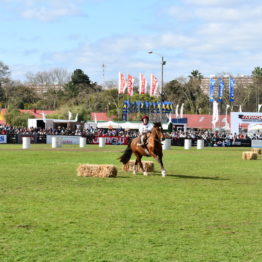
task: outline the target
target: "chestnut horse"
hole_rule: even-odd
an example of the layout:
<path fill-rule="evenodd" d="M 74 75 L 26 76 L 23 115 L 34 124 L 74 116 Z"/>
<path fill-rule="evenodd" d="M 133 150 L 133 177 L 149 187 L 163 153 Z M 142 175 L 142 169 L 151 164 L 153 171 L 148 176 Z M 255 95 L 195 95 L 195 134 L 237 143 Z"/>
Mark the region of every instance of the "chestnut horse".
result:
<path fill-rule="evenodd" d="M 162 176 L 166 176 L 166 172 L 164 168 L 162 159 L 163 155 L 162 150 L 162 146 L 161 141 L 165 140 L 165 135 L 164 135 L 161 123 L 154 123 L 154 126 L 150 134 L 148 134 L 147 142 L 147 146 L 148 147 L 144 148 L 140 145 L 137 145 L 141 142 L 139 141 L 139 137 L 134 138 L 128 145 L 122 156 L 119 158 L 120 160 L 123 164 L 127 164 L 131 157 L 131 156 L 133 152 L 136 156 L 135 166 L 134 167 L 133 174 L 136 175 L 138 169 L 137 167 L 138 163 L 139 165 L 143 171 L 143 175 L 147 175 L 147 171 L 145 170 L 141 161 L 142 157 L 145 156 L 151 156 L 157 160 L 161 167 L 161 172 Z"/>

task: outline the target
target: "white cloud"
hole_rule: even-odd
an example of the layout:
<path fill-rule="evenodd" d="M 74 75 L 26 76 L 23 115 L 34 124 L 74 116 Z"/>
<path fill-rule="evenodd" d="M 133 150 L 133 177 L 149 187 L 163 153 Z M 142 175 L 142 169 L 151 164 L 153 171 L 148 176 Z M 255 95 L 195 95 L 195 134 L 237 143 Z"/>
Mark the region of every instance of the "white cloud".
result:
<path fill-rule="evenodd" d="M 80 5 L 84 0 L 76 0 L 72 1 L 68 0 L 0 0 L 5 4 L 5 8 L 9 9 L 13 15 L 17 15 L 23 18 L 35 20 L 46 21 L 53 21 L 58 19 L 64 17 L 79 15 L 84 15 L 80 9 Z"/>
<path fill-rule="evenodd" d="M 233 5 L 237 5 L 248 2 L 245 0 L 182 0 L 187 4 L 194 5 L 211 6 L 218 6 Z M 256 0 L 252 0 L 253 2 L 258 1 Z"/>
<path fill-rule="evenodd" d="M 197 69 L 204 75 L 209 75 L 224 71 L 230 72 L 234 74 L 249 74 L 258 63 L 262 58 L 261 44 L 262 40 L 261 30 L 262 26 L 262 3 L 255 0 L 250 3 L 240 0 L 221 0 L 217 1 L 203 0 L 196 1 L 190 0 L 183 0 L 184 5 L 174 5 L 165 10 L 164 16 L 153 24 L 149 24 L 151 29 L 137 35 L 134 30 L 132 34 L 120 34 L 97 39 L 84 43 L 66 50 L 61 45 L 61 52 L 46 52 L 40 56 L 38 51 L 39 64 L 34 67 L 41 72 L 41 68 L 64 67 L 70 71 L 81 67 L 90 77 L 94 81 L 100 82 L 102 78 L 102 64 L 106 64 L 106 80 L 117 78 L 117 72 L 129 73 L 135 76 L 141 71 L 147 74 L 154 73 L 159 76 L 160 72 L 160 58 L 146 54 L 150 49 L 164 56 L 167 63 L 164 69 L 165 82 L 182 75 L 187 76 L 192 70 Z M 37 20 L 50 21 L 64 17 L 81 13 L 79 6 L 80 0 L 72 1 L 44 0 L 25 0 L 21 13 L 25 18 Z M 26 69 L 26 65 L 22 70 L 27 71 L 33 70 L 33 66 Z M 166 14 L 169 15 L 166 21 Z M 79 37 L 79 41 L 84 38 Z"/>
<path fill-rule="evenodd" d="M 67 8 L 63 8 L 63 7 L 58 9 L 52 10 L 46 7 L 40 7 L 36 8 L 33 8 L 22 11 L 21 16 L 22 14 L 22 17 L 30 19 L 34 19 L 44 21 L 52 21 L 57 19 L 61 17 L 76 15 L 78 12 L 78 11 L 73 9 Z"/>

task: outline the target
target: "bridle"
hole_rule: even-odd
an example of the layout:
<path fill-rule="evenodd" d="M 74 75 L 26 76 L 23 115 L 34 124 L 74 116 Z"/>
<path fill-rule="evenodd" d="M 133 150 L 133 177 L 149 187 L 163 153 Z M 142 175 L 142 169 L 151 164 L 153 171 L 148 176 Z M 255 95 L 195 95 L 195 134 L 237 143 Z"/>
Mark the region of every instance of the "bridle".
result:
<path fill-rule="evenodd" d="M 153 129 L 151 130 L 155 129 L 155 134 L 156 134 L 154 138 L 154 141 L 161 143 L 162 139 L 163 137 L 164 139 L 164 135 L 162 131 L 161 133 L 162 127 L 153 127 Z M 152 132 L 151 133 L 149 137 L 152 135 Z"/>

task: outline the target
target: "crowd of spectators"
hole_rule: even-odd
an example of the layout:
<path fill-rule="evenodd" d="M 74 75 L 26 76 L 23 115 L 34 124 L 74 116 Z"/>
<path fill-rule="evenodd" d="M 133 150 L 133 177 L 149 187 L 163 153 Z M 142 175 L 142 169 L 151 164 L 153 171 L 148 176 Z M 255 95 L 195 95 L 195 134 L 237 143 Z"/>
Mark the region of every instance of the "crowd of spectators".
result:
<path fill-rule="evenodd" d="M 53 129 L 33 128 L 15 127 L 7 125 L 0 125 L 0 135 L 36 135 L 41 137 L 45 137 L 47 135 L 60 135 L 75 136 L 73 135 L 90 137 L 99 136 L 118 136 L 132 138 L 138 136 L 138 130 L 111 129 L 97 129 L 91 127 L 87 129 L 83 129 L 79 127 L 74 129 L 67 127 L 63 127 L 59 126 Z M 249 136 L 245 133 L 237 134 L 239 135 L 225 132 L 212 132 L 208 130 L 204 131 L 188 130 L 185 133 L 182 129 L 177 131 L 174 131 L 167 135 L 175 141 L 179 139 L 193 139 L 191 140 L 204 139 L 208 143 L 215 142 L 214 145 L 216 144 L 216 140 L 219 144 L 222 140 L 226 143 L 228 141 L 259 139 L 262 139 L 262 134 L 253 134 Z"/>
<path fill-rule="evenodd" d="M 19 135 L 17 134 L 26 135 L 58 135 L 75 136 L 73 135 L 80 136 L 87 136 L 91 135 L 98 136 L 122 136 L 135 137 L 138 135 L 138 131 L 133 130 L 115 129 L 99 129 L 97 128 L 95 129 L 91 127 L 88 129 L 83 129 L 79 128 L 73 129 L 71 128 L 58 126 L 57 128 L 43 129 L 45 128 L 25 128 L 15 127 L 7 125 L 0 125 L 0 134 L 3 135 Z"/>

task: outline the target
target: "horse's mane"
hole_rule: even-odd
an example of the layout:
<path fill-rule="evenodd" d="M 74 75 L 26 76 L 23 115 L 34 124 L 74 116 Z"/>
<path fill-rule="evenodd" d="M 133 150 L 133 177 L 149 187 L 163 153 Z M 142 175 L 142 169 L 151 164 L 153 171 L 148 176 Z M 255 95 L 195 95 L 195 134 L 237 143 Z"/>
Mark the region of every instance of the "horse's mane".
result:
<path fill-rule="evenodd" d="M 162 126 L 161 122 L 156 122 L 152 124 L 154 125 L 152 126 L 157 127 L 162 127 Z"/>

